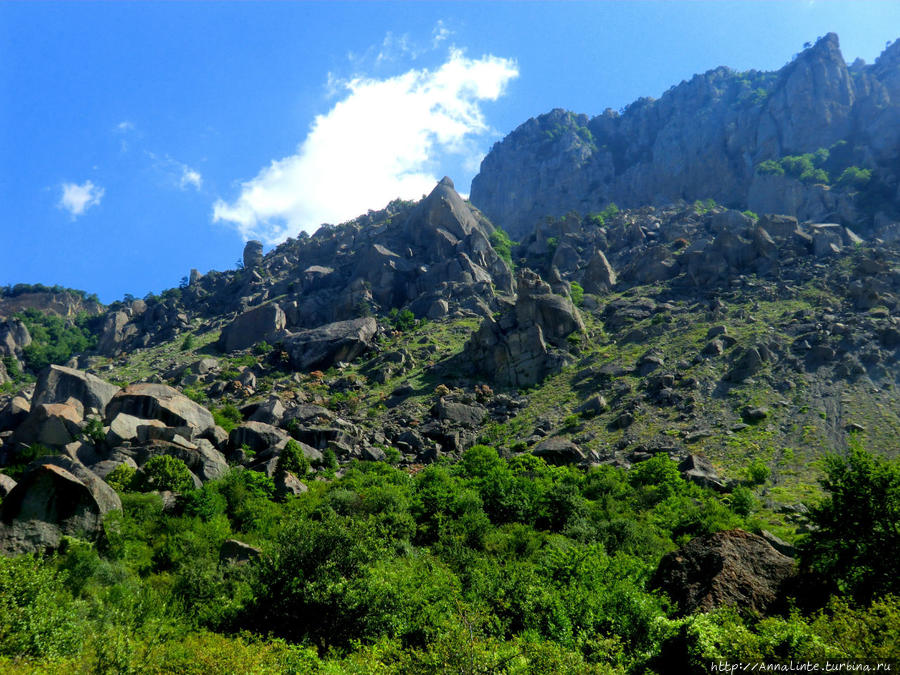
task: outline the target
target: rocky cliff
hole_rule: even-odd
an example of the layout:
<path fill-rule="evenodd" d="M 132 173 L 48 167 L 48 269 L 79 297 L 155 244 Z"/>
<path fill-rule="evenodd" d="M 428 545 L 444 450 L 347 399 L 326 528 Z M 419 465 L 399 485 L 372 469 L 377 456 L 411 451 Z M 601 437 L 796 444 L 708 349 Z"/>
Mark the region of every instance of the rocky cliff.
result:
<path fill-rule="evenodd" d="M 599 210 L 611 202 L 626 207 L 710 199 L 733 208 L 792 215 L 804 219 L 859 225 L 862 217 L 868 226 L 883 226 L 900 216 L 897 161 L 900 138 L 900 39 L 887 47 L 874 64 L 845 64 L 836 34 L 825 35 L 777 72 L 736 72 L 721 66 L 671 88 L 658 99 L 640 98 L 619 113 L 609 109 L 593 118 L 558 109 L 524 123 L 490 150 L 471 186 L 471 200 L 496 224 L 508 230 L 517 239 L 547 216 L 559 216 L 571 210 L 584 214 Z M 828 159 L 819 158 L 826 174 L 759 170 L 765 161 L 814 153 L 821 148 L 830 151 Z M 872 172 L 865 185 L 841 178 L 850 166 Z"/>

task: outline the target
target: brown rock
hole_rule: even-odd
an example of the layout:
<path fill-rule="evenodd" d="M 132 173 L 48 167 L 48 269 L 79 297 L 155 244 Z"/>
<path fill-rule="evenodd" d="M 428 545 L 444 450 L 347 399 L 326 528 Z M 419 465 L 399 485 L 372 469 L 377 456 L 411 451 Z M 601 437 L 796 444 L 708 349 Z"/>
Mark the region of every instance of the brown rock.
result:
<path fill-rule="evenodd" d="M 763 615 L 777 608 L 783 599 L 783 589 L 786 583 L 796 575 L 796 565 L 792 559 L 778 552 L 762 537 L 740 530 L 730 530 L 696 538 L 680 549 L 664 556 L 650 584 L 664 591 L 678 604 L 679 613 L 683 615 L 699 611 L 704 612 L 725 606 L 735 606 L 740 610 Z"/>

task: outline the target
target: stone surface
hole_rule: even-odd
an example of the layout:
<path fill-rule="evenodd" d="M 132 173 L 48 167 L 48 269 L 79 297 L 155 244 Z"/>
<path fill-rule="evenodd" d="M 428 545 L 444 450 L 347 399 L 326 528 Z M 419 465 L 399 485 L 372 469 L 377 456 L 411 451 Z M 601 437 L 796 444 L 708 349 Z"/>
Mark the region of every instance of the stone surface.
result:
<path fill-rule="evenodd" d="M 332 323 L 316 328 L 292 334 L 284 339 L 284 348 L 289 355 L 291 366 L 298 370 L 325 370 L 339 361 L 348 362 L 365 352 L 370 346 L 378 325 L 373 317 L 364 318 Z"/>
<path fill-rule="evenodd" d="M 286 316 L 279 304 L 269 303 L 244 312 L 222 330 L 218 345 L 221 350 L 227 352 L 237 350 L 246 349 L 264 340 L 275 341 L 286 326 Z"/>
<path fill-rule="evenodd" d="M 107 405 L 120 388 L 115 385 L 104 381 L 92 374 L 58 365 L 50 365 L 40 373 L 33 398 L 33 404 L 50 403 L 65 403 L 70 397 L 80 401 L 86 410 L 92 408 L 96 410 L 102 414 Z"/>
<path fill-rule="evenodd" d="M 177 390 L 164 384 L 141 383 L 128 386 L 114 396 L 106 408 L 106 419 L 110 421 L 121 412 L 142 419 L 159 420 L 172 427 L 183 426 L 190 427 L 198 436 L 207 433 L 214 428 L 215 424 L 211 412 L 189 399 Z"/>
<path fill-rule="evenodd" d="M 83 473 L 81 478 L 57 464 L 45 463 L 30 468 L 3 501 L 0 511 L 0 551 L 8 555 L 24 553 L 40 553 L 57 548 L 64 534 L 92 540 L 97 539 L 102 532 L 102 518 L 109 511 L 122 508 L 115 491 L 94 475 L 92 480 Z"/>
<path fill-rule="evenodd" d="M 576 464 L 584 461 L 586 457 L 579 447 L 574 443 L 567 439 L 559 437 L 554 437 L 545 440 L 539 443 L 531 453 L 542 458 L 549 463 L 555 465 Z"/>
<path fill-rule="evenodd" d="M 785 586 L 796 575 L 796 564 L 792 559 L 778 552 L 762 537 L 740 530 L 731 530 L 696 538 L 680 549 L 664 556 L 650 584 L 664 591 L 677 603 L 679 614 L 684 615 L 696 612 L 707 612 L 720 607 L 735 606 L 738 610 L 765 615 L 768 611 L 778 609 L 783 599 Z"/>

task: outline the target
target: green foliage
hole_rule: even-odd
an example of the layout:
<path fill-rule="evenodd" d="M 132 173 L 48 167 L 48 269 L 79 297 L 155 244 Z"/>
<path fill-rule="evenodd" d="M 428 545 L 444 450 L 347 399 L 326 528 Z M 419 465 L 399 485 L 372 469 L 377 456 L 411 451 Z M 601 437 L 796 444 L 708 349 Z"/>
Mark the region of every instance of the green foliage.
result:
<path fill-rule="evenodd" d="M 746 210 L 741 213 L 749 218 L 755 222 L 759 220 L 759 218 L 758 214 L 751 210 Z"/>
<path fill-rule="evenodd" d="M 570 292 L 573 303 L 576 307 L 580 307 L 582 305 L 584 296 L 584 288 L 578 283 L 573 280 L 570 284 Z"/>
<path fill-rule="evenodd" d="M 13 558 L 0 555 L 0 656 L 17 657 L 41 657 L 50 658 L 73 654 L 78 650 L 83 629 L 83 609 L 65 588 L 65 577 L 58 574 L 50 567 L 42 564 L 39 559 L 28 556 Z"/>
<path fill-rule="evenodd" d="M 228 403 L 212 411 L 215 424 L 219 426 L 227 432 L 231 431 L 242 422 L 242 416 L 239 410 L 234 404 Z"/>
<path fill-rule="evenodd" d="M 134 487 L 137 470 L 133 467 L 123 462 L 114 468 L 105 478 L 106 482 L 118 492 L 122 493 L 132 490 Z"/>
<path fill-rule="evenodd" d="M 95 444 L 103 442 L 106 436 L 102 420 L 97 418 L 93 418 L 88 420 L 82 431 L 84 437 Z"/>
<path fill-rule="evenodd" d="M 399 310 L 398 308 L 393 308 L 389 314 L 389 318 L 394 329 L 403 332 L 414 329 L 418 324 L 414 314 L 408 309 Z"/>
<path fill-rule="evenodd" d="M 771 473 L 770 469 L 766 463 L 760 459 L 754 459 L 746 468 L 747 480 L 753 485 L 762 485 L 767 481 Z"/>
<path fill-rule="evenodd" d="M 278 458 L 276 465 L 276 472 L 281 474 L 289 472 L 301 479 L 305 477 L 309 470 L 310 464 L 298 442 L 292 439 L 287 442 L 287 443 Z"/>
<path fill-rule="evenodd" d="M 193 333 L 188 333 L 184 338 L 181 344 L 180 349 L 182 351 L 188 351 L 194 349 L 196 344 L 196 340 Z"/>
<path fill-rule="evenodd" d="M 490 242 L 495 251 L 512 269 L 514 266 L 512 258 L 512 248 L 516 243 L 511 240 L 508 234 L 502 228 L 497 228 L 489 235 Z"/>
<path fill-rule="evenodd" d="M 254 345 L 253 350 L 254 354 L 261 355 L 267 354 L 272 351 L 273 347 L 267 341 L 262 341 Z"/>
<path fill-rule="evenodd" d="M 27 368 L 36 373 L 51 364 L 64 364 L 75 354 L 81 353 L 95 346 L 96 340 L 88 328 L 89 317 L 85 314 L 81 314 L 73 321 L 68 321 L 60 317 L 42 313 L 37 310 L 29 308 L 14 315 L 26 325 L 32 338 L 32 343 L 23 349 L 23 355 Z"/>
<path fill-rule="evenodd" d="M 182 393 L 189 399 L 197 403 L 202 403 L 206 400 L 206 396 L 203 391 L 198 388 L 194 386 L 184 386 L 182 389 Z"/>
<path fill-rule="evenodd" d="M 816 527 L 805 537 L 801 548 L 805 565 L 839 590 L 867 603 L 877 596 L 891 593 L 900 595 L 900 466 L 900 462 L 875 457 L 856 445 L 846 458 L 830 454 L 825 461 L 826 476 L 821 483 L 829 496 L 810 510 L 810 520 Z"/>
<path fill-rule="evenodd" d="M 862 168 L 855 166 L 850 166 L 843 170 L 835 184 L 840 187 L 846 187 L 859 189 L 865 187 L 871 179 L 872 174 L 871 170 Z"/>
<path fill-rule="evenodd" d="M 756 499 L 751 490 L 744 486 L 738 486 L 732 491 L 730 503 L 732 509 L 737 515 L 748 516 L 756 507 Z"/>
<path fill-rule="evenodd" d="M 169 455 L 158 455 L 147 461 L 141 469 L 141 487 L 145 490 L 157 490 L 162 491 L 167 490 L 178 493 L 182 493 L 194 489 L 194 484 L 189 470 L 183 461 Z"/>

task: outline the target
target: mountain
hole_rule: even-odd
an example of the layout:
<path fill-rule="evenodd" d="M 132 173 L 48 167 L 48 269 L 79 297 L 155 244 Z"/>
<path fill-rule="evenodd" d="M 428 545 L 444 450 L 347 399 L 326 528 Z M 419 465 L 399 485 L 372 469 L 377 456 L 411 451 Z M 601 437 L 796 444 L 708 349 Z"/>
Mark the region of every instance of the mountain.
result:
<path fill-rule="evenodd" d="M 710 199 L 735 209 L 792 215 L 803 220 L 841 223 L 869 232 L 900 219 L 900 40 L 888 46 L 872 66 L 858 60 L 848 67 L 840 53 L 838 36 L 830 32 L 777 72 L 736 72 L 721 66 L 668 89 L 659 99 L 641 98 L 618 113 L 609 109 L 594 118 L 558 109 L 525 122 L 490 150 L 472 184 L 471 200 L 492 221 L 518 239 L 547 216 L 561 216 L 571 210 L 582 214 L 600 210 L 611 202 L 626 208 Z"/>
<path fill-rule="evenodd" d="M 264 251 L 261 242 L 247 241 L 238 269 L 185 276 L 180 287 L 103 306 L 85 292 L 20 284 L 0 293 L 0 670 L 54 672 L 421 672 L 702 673 L 717 659 L 891 658 L 897 653 L 900 469 L 896 439 L 900 431 L 900 225 L 896 219 L 898 41 L 872 66 L 845 66 L 831 34 L 774 74 L 711 71 L 624 112 L 592 119 L 557 110 L 520 127 L 488 155 L 467 202 L 446 177 L 420 202 L 401 201 Z"/>

